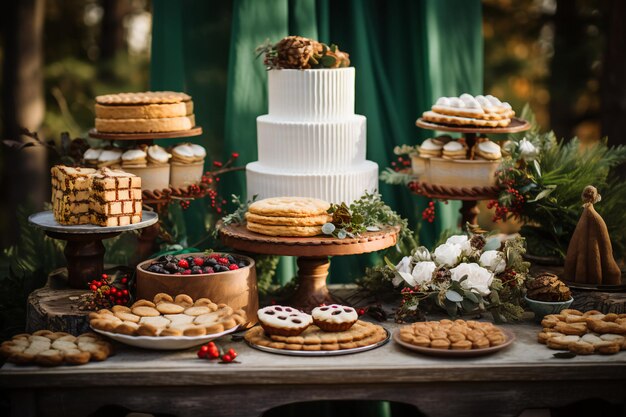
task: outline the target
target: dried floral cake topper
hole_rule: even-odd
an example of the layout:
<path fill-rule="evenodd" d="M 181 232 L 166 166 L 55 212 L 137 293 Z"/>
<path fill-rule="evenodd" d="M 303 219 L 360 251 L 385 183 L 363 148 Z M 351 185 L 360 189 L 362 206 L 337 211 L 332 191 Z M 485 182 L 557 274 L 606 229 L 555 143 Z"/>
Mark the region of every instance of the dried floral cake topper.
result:
<path fill-rule="evenodd" d="M 337 68 L 348 67 L 350 64 L 349 54 L 341 51 L 335 44 L 328 45 L 311 39 L 299 36 L 289 36 L 272 45 L 268 39 L 264 44 L 259 46 L 256 50 L 258 56 L 265 55 L 264 59 L 264 63 L 268 69 L 304 69 Z"/>

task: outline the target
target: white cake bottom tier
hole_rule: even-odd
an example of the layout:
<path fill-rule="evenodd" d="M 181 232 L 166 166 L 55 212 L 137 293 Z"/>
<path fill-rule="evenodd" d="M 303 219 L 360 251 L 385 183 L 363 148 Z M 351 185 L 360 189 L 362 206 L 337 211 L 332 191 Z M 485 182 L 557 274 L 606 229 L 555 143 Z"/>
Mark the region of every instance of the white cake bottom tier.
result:
<path fill-rule="evenodd" d="M 350 116 L 341 121 L 325 122 L 297 122 L 279 121 L 271 116 L 265 115 L 257 118 L 258 153 L 258 161 L 267 167 L 273 167 L 297 173 L 323 172 L 342 171 L 348 166 L 354 166 L 365 160 L 366 146 L 366 117 L 358 115 Z"/>
<path fill-rule="evenodd" d="M 255 195 L 260 199 L 274 197 L 293 196 L 318 198 L 332 203 L 351 202 L 361 197 L 366 191 L 371 193 L 378 189 L 378 165 L 371 161 L 364 161 L 348 171 L 336 173 L 326 173 L 306 174 L 287 172 L 266 167 L 258 162 L 249 163 L 246 167 L 247 192 L 248 199 Z"/>

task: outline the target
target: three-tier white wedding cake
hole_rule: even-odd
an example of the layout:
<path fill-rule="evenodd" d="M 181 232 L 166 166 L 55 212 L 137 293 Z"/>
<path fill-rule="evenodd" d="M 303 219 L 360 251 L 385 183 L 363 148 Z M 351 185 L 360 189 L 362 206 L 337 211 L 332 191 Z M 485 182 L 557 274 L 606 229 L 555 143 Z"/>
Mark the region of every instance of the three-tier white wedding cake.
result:
<path fill-rule="evenodd" d="M 269 114 L 257 117 L 258 161 L 247 164 L 246 170 L 248 199 L 257 194 L 259 199 L 286 196 L 315 197 L 332 203 L 353 202 L 366 192 L 375 192 L 378 187 L 378 165 L 366 159 L 366 120 L 364 116 L 354 114 L 355 94 L 355 71 L 353 67 L 325 69 L 276 69 L 268 71 Z"/>

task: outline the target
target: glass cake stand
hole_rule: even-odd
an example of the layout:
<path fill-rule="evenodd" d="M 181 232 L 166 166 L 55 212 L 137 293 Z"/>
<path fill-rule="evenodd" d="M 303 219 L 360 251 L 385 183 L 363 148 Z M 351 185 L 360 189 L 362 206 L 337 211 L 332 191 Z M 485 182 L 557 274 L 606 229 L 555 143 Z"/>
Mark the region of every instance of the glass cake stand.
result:
<path fill-rule="evenodd" d="M 114 237 L 123 232 L 145 228 L 158 222 L 158 213 L 143 210 L 141 222 L 123 226 L 115 226 L 103 227 L 95 225 L 62 225 L 55 221 L 52 211 L 44 211 L 29 216 L 29 222 L 44 231 L 49 236 L 55 239 L 65 240 L 67 243 L 64 251 L 68 273 L 68 284 L 70 288 L 85 289 L 89 281 L 100 276 L 104 269 L 104 258 L 105 250 L 102 240 Z"/>
<path fill-rule="evenodd" d="M 452 186 L 432 184 L 422 181 L 418 181 L 413 193 L 434 199 L 451 200 L 462 200 L 462 206 L 460 210 L 462 217 L 462 228 L 467 223 L 476 224 L 479 212 L 477 205 L 477 201 L 495 199 L 499 194 L 500 190 L 498 186 L 478 187 L 468 187 Z M 477 134 L 502 134 L 522 132 L 530 129 L 531 125 L 528 121 L 518 118 L 511 118 L 511 123 L 506 127 L 476 127 L 445 125 L 426 121 L 421 118 L 418 118 L 415 125 L 423 129 L 447 132 L 455 132 L 462 133 L 468 148 L 468 160 L 469 158 L 469 153 L 475 144 L 477 138 Z M 500 139 L 494 138 L 494 140 L 502 140 Z"/>
<path fill-rule="evenodd" d="M 219 232 L 225 245 L 244 252 L 259 254 L 287 256 L 296 256 L 298 268 L 298 285 L 296 291 L 287 302 L 290 306 L 309 312 L 314 308 L 323 303 L 328 304 L 335 302 L 326 285 L 326 281 L 330 264 L 329 256 L 341 256 L 362 254 L 381 250 L 396 245 L 400 227 L 386 227 L 376 232 L 367 232 L 356 238 L 349 238 L 341 239 L 323 236 L 309 237 L 278 237 L 268 236 L 249 231 L 244 224 L 240 225 L 220 225 Z"/>

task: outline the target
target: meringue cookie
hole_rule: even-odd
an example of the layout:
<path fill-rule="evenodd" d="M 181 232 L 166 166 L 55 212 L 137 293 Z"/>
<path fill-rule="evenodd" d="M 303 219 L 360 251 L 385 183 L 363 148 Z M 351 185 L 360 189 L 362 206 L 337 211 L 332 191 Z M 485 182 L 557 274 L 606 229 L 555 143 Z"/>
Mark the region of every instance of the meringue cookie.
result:
<path fill-rule="evenodd" d="M 487 160 L 496 160 L 501 159 L 502 155 L 500 146 L 489 140 L 478 142 L 475 146 L 475 156 Z"/>
<path fill-rule="evenodd" d="M 102 153 L 102 149 L 100 148 L 90 148 L 85 151 L 83 158 L 88 164 L 91 164 L 96 165 L 100 156 Z"/>
<path fill-rule="evenodd" d="M 98 167 L 108 167 L 117 165 L 121 162 L 122 151 L 118 149 L 104 149 L 101 153 L 98 159 Z"/>
<path fill-rule="evenodd" d="M 132 149 L 123 153 L 121 157 L 122 159 L 122 167 L 145 167 L 147 164 L 147 154 L 144 150 L 140 149 Z"/>
<path fill-rule="evenodd" d="M 442 157 L 446 159 L 465 159 L 467 151 L 465 145 L 457 141 L 453 141 L 446 143 L 443 148 Z"/>
<path fill-rule="evenodd" d="M 152 164 L 167 164 L 172 155 L 168 153 L 165 149 L 158 145 L 153 145 L 148 147 L 147 151 L 148 161 Z"/>
<path fill-rule="evenodd" d="M 442 144 L 438 143 L 432 139 L 427 139 L 419 146 L 419 155 L 424 158 L 438 157 L 441 156 L 441 152 L 443 147 Z"/>

